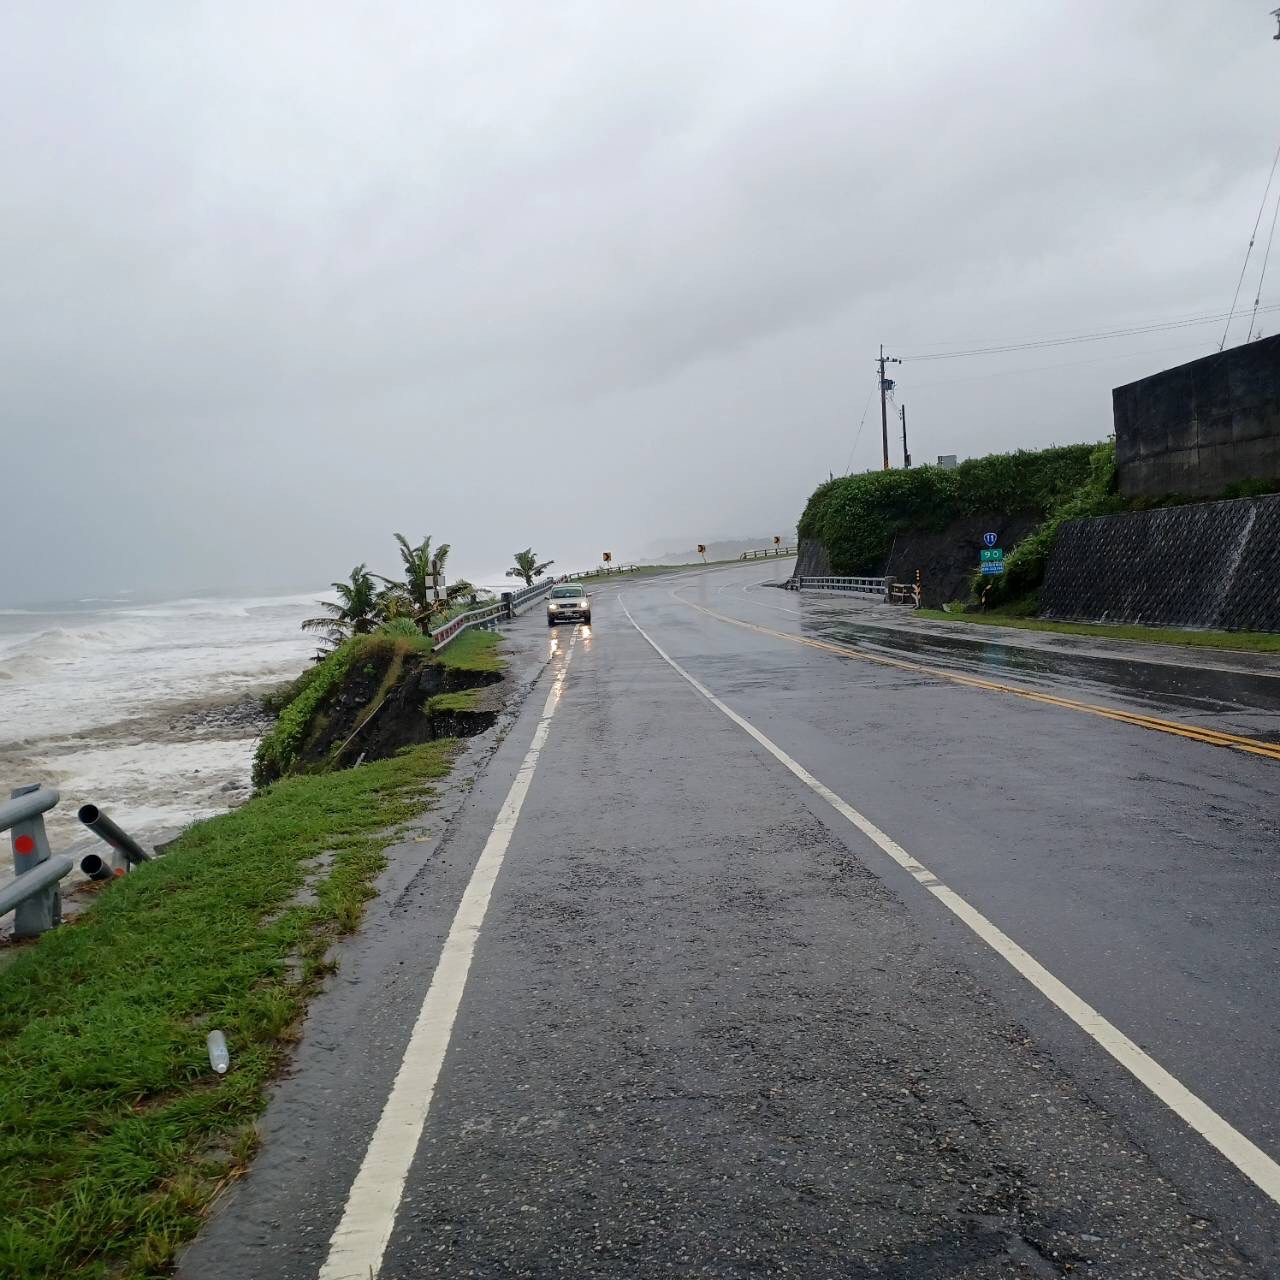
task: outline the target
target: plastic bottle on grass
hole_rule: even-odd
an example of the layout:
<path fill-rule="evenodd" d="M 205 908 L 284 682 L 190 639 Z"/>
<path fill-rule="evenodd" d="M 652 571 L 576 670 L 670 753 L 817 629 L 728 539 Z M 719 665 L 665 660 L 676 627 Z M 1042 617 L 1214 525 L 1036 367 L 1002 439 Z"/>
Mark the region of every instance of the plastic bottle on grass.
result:
<path fill-rule="evenodd" d="M 225 1074 L 229 1067 L 229 1052 L 225 1037 L 221 1030 L 212 1030 L 207 1037 L 207 1046 L 210 1063 L 214 1071 L 219 1074 Z"/>

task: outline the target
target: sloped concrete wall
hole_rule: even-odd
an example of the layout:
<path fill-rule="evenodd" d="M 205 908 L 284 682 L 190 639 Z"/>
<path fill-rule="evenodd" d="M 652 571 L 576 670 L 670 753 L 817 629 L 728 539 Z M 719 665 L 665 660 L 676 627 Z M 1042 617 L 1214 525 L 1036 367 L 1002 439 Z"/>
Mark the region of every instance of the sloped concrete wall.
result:
<path fill-rule="evenodd" d="M 1280 495 L 1191 505 L 1071 521 L 1059 531 L 1040 594 L 1041 610 L 1045 617 L 1070 620 L 1196 627 L 1211 629 L 1280 631 Z"/>
<path fill-rule="evenodd" d="M 801 539 L 798 544 L 796 562 L 792 575 L 811 577 L 830 576 L 832 572 L 829 555 L 824 545 L 818 539 Z"/>

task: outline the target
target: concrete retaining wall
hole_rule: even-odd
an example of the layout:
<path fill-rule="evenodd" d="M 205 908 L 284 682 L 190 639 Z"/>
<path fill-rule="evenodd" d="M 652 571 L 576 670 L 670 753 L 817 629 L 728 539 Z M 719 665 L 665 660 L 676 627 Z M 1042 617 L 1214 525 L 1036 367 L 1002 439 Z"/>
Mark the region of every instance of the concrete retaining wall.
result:
<path fill-rule="evenodd" d="M 829 555 L 825 546 L 819 540 L 802 538 L 798 544 L 796 564 L 792 571 L 794 576 L 815 577 L 831 576 L 832 570 Z"/>
<path fill-rule="evenodd" d="M 1191 505 L 1068 522 L 1059 531 L 1040 594 L 1041 610 L 1045 617 L 1071 620 L 1197 627 L 1210 629 L 1280 631 L 1280 495 Z"/>
<path fill-rule="evenodd" d="M 933 607 L 969 597 L 971 581 L 979 565 L 984 532 L 995 531 L 1006 554 L 1039 525 L 1035 516 L 989 514 L 960 518 L 938 533 L 914 531 L 898 535 L 884 564 L 877 567 L 877 576 L 882 574 L 900 582 L 914 583 L 919 570 L 924 605 Z M 811 539 L 801 539 L 794 574 L 807 577 L 828 576 L 833 572 L 827 550 L 821 542 Z"/>
<path fill-rule="evenodd" d="M 1280 477 L 1280 338 L 1278 334 L 1170 369 L 1112 390 L 1120 490 L 1123 495 L 1157 497 L 1169 494 L 1210 497 L 1222 494 L 1230 485 L 1249 480 L 1268 480 Z"/>
<path fill-rule="evenodd" d="M 1039 522 L 1034 516 L 988 514 L 961 518 L 937 533 L 911 532 L 900 534 L 895 540 L 883 572 L 897 581 L 913 583 L 919 570 L 924 606 L 934 608 L 971 597 L 971 581 L 980 563 L 984 532 L 997 532 L 999 546 L 1008 554 L 1019 541 L 1036 528 Z"/>

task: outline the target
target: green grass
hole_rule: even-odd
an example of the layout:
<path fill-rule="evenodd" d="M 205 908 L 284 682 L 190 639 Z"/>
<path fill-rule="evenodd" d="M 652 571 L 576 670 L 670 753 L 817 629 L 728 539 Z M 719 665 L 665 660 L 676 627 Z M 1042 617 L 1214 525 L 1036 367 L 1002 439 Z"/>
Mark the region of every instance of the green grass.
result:
<path fill-rule="evenodd" d="M 385 832 L 422 811 L 433 781 L 448 774 L 456 743 L 444 739 L 348 772 L 285 778 L 238 810 L 191 827 L 160 860 L 111 885 L 82 917 L 23 949 L 6 967 L 0 999 L 0 1275 L 18 1280 L 166 1276 L 177 1248 L 195 1233 L 208 1202 L 224 1182 L 237 1175 L 255 1145 L 252 1123 L 264 1105 L 266 1085 L 282 1066 L 305 1003 L 326 968 L 326 951 L 334 938 L 356 926 L 384 858 Z M 231 1050 L 232 1070 L 221 1079 L 209 1069 L 204 1039 L 215 1026 L 224 1030 Z M 310 877 L 311 893 L 304 905 L 293 900 Z"/>
<path fill-rule="evenodd" d="M 939 620 L 965 622 L 1035 631 L 1061 633 L 1136 641 L 1148 643 L 1269 653 L 1280 653 L 1280 633 L 1201 631 L 1128 625 L 1114 625 L 1062 622 L 996 613 L 961 613 L 930 609 L 919 609 L 912 616 Z"/>
<path fill-rule="evenodd" d="M 595 585 L 601 583 L 617 583 L 622 584 L 631 579 L 712 567 L 752 562 L 743 562 L 738 556 L 731 559 L 705 562 L 699 561 L 682 564 L 668 565 L 641 565 L 626 573 L 598 574 L 573 580 L 575 585 Z M 767 557 L 769 561 L 794 557 Z"/>
<path fill-rule="evenodd" d="M 436 655 L 436 660 L 446 666 L 459 670 L 486 673 L 501 673 L 507 666 L 506 660 L 496 652 L 502 638 L 498 633 L 473 628 L 461 634 Z"/>
<path fill-rule="evenodd" d="M 365 656 L 370 637 L 357 637 L 345 642 L 295 682 L 296 694 L 280 708 L 276 725 L 257 745 L 252 771 L 253 785 L 258 787 L 286 773 L 296 761 L 317 708 L 341 682 L 356 659 Z"/>
<path fill-rule="evenodd" d="M 438 694 L 429 698 L 422 709 L 427 715 L 476 711 L 478 708 L 478 700 L 483 691 L 482 687 L 476 687 L 453 692 Z"/>

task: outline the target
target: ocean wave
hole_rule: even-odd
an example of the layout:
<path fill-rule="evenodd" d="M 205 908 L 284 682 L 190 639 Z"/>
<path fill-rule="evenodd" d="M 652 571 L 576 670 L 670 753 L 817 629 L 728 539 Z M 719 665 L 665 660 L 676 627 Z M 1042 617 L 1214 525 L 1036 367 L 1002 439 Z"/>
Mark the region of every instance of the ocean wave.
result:
<path fill-rule="evenodd" d="M 79 630 L 53 628 L 23 637 L 8 647 L 0 650 L 0 667 L 11 672 L 32 668 L 32 663 L 41 663 L 47 666 L 69 662 L 92 654 L 142 646 L 155 637 L 153 630 L 135 625 L 113 626 Z"/>

